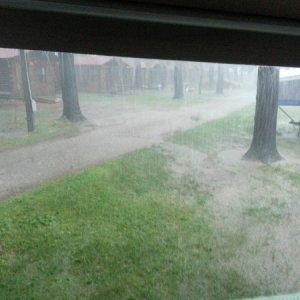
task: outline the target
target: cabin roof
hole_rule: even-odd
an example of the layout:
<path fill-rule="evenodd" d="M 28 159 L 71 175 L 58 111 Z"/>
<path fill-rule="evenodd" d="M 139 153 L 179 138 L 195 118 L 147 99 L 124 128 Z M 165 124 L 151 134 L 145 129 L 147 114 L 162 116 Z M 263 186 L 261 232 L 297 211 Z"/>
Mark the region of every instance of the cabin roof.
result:
<path fill-rule="evenodd" d="M 74 57 L 74 63 L 77 65 L 103 65 L 112 60 L 113 58 L 114 57 L 106 56 L 93 55 L 79 54 L 75 54 Z"/>

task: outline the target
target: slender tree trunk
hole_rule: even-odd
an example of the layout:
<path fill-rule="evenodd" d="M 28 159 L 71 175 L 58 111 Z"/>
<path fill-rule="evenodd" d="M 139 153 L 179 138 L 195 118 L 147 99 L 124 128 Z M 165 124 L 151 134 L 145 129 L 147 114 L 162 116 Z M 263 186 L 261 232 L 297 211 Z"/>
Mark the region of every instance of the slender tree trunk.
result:
<path fill-rule="evenodd" d="M 85 117 L 82 115 L 79 103 L 77 86 L 74 62 L 74 55 L 70 53 L 60 53 L 60 68 L 62 89 L 63 109 L 63 113 L 62 118 L 66 118 L 72 122 L 79 122 L 85 120 Z"/>
<path fill-rule="evenodd" d="M 122 81 L 120 72 L 120 67 L 121 67 L 118 60 L 117 59 L 113 59 L 111 62 L 110 75 L 110 93 L 113 95 L 117 94 L 120 90 L 120 86 L 122 90 Z"/>
<path fill-rule="evenodd" d="M 136 89 L 142 89 L 144 84 L 143 81 L 142 68 L 140 64 L 139 63 L 136 67 L 135 72 L 135 81 L 134 85 Z"/>
<path fill-rule="evenodd" d="M 256 102 L 255 120 L 253 136 L 252 142 L 250 148 L 244 156 L 243 159 L 248 160 L 257 160 L 268 164 L 283 159 L 277 151 L 276 140 L 277 114 L 278 110 L 279 73 L 279 70 L 274 67 L 258 67 L 257 91 Z"/>
<path fill-rule="evenodd" d="M 199 77 L 198 90 L 198 94 L 201 95 L 202 93 L 203 77 L 203 66 L 201 62 L 199 70 Z"/>
<path fill-rule="evenodd" d="M 214 89 L 214 64 L 209 64 L 208 76 L 209 80 L 209 89 L 212 90 Z"/>
<path fill-rule="evenodd" d="M 120 60 L 118 60 L 117 63 L 118 65 L 117 70 L 118 72 L 117 77 L 118 79 L 119 85 L 118 92 L 119 90 L 121 94 L 124 94 L 125 90 L 124 77 L 124 67 Z"/>
<path fill-rule="evenodd" d="M 182 99 L 184 98 L 183 89 L 183 81 L 182 66 L 176 65 L 174 69 L 174 99 Z"/>
<path fill-rule="evenodd" d="M 165 66 L 163 66 L 162 69 L 162 77 L 161 79 L 162 89 L 165 89 L 167 85 L 167 70 Z"/>
<path fill-rule="evenodd" d="M 219 64 L 218 65 L 218 75 L 217 80 L 216 93 L 219 94 L 223 94 L 224 86 L 224 74 L 223 65 Z"/>
<path fill-rule="evenodd" d="M 234 81 L 239 82 L 239 81 L 238 66 L 234 66 L 233 71 L 234 69 Z"/>
<path fill-rule="evenodd" d="M 33 132 L 34 130 L 34 120 L 32 104 L 32 98 L 28 73 L 26 57 L 25 50 L 20 50 L 20 60 L 21 64 L 22 80 L 23 88 L 24 98 L 26 109 L 26 114 L 27 126 L 28 132 Z"/>
<path fill-rule="evenodd" d="M 239 82 L 242 83 L 243 83 L 244 79 L 243 68 L 244 70 L 243 66 L 241 66 L 240 71 L 239 78 Z"/>

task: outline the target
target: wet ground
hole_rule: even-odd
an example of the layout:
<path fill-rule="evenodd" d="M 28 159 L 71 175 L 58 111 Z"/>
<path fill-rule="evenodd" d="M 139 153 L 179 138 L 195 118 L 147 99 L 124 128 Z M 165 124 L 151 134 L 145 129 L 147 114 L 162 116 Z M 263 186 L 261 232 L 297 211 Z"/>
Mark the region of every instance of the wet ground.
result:
<path fill-rule="evenodd" d="M 71 138 L 53 140 L 35 145 L 6 151 L 0 153 L 0 199 L 4 199 L 10 196 L 81 169 L 110 160 L 129 152 L 163 142 L 165 137 L 184 130 L 197 126 L 205 122 L 225 116 L 231 112 L 239 109 L 254 101 L 253 95 L 247 95 L 241 96 L 240 94 L 234 96 L 218 97 L 212 101 L 208 101 L 196 104 L 170 108 L 163 106 L 150 107 L 128 103 L 100 102 L 102 103 L 82 103 L 82 110 L 89 121 L 97 127 L 93 130 Z M 48 104 L 54 114 L 59 114 L 60 106 Z"/>

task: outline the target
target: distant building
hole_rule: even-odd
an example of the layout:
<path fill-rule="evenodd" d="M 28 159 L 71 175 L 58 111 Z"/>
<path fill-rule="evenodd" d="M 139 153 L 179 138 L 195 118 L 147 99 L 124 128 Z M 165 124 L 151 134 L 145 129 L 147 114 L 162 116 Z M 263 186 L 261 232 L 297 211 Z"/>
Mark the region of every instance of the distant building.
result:
<path fill-rule="evenodd" d="M 135 67 L 134 84 L 135 89 L 148 89 L 153 90 L 164 89 L 168 85 L 169 81 L 169 70 L 166 61 L 150 59 L 135 59 L 134 62 Z"/>
<path fill-rule="evenodd" d="M 32 96 L 36 101 L 56 101 L 57 95 L 60 91 L 60 86 L 58 72 L 58 61 L 57 57 L 53 52 L 37 51 L 26 51 L 27 60 L 29 77 Z M 17 99 L 23 97 L 23 92 L 20 61 L 19 54 L 19 50 L 15 49 L 8 49 L 0 48 L 0 97 L 8 99 L 14 98 Z"/>
<path fill-rule="evenodd" d="M 75 54 L 75 65 L 78 88 L 79 92 L 92 93 L 105 93 L 109 94 L 122 93 L 131 90 L 133 87 L 133 69 L 132 65 L 122 58 L 94 55 L 87 55 Z"/>
<path fill-rule="evenodd" d="M 57 95 L 61 94 L 61 86 L 59 73 L 59 69 L 58 56 L 54 52 L 38 51 L 29 51 L 27 54 L 27 60 L 32 96 L 36 101 L 42 101 L 53 102 L 57 101 Z"/>
<path fill-rule="evenodd" d="M 19 58 L 19 51 L 15 49 L 4 49 L 0 48 L 0 97 L 9 99 L 10 98 L 21 97 L 22 93 L 22 87 L 21 74 Z"/>

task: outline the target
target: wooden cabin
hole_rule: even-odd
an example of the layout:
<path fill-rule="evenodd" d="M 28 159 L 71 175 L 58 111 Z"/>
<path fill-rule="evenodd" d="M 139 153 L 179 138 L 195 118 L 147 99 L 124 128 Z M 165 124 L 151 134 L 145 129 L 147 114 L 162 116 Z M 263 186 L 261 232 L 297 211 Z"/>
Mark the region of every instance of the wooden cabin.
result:
<path fill-rule="evenodd" d="M 135 72 L 134 79 L 135 83 L 134 85 L 135 89 L 147 89 L 156 90 L 163 89 L 167 86 L 169 82 L 168 71 L 168 66 L 166 62 L 167 61 L 148 59 L 135 59 L 133 63 L 135 66 Z"/>
<path fill-rule="evenodd" d="M 58 56 L 54 52 L 38 51 L 28 51 L 27 56 L 27 60 L 32 96 L 36 101 L 47 102 L 54 102 L 58 101 L 57 95 L 61 94 L 61 87 L 59 73 L 59 65 Z"/>
<path fill-rule="evenodd" d="M 18 98 L 22 96 L 22 83 L 20 66 L 19 59 L 19 51 L 15 49 L 8 49 L 0 48 L 0 98 L 5 99 Z"/>
<path fill-rule="evenodd" d="M 138 90 L 145 89 L 149 86 L 147 86 L 148 77 L 147 68 L 144 62 L 139 60 L 138 59 L 135 63 L 134 83 L 134 88 Z"/>
<path fill-rule="evenodd" d="M 60 92 L 60 86 L 58 72 L 58 62 L 57 57 L 53 52 L 37 51 L 26 51 L 28 70 L 32 95 L 33 99 L 40 101 L 54 102 L 57 100 L 57 96 Z M 18 99 L 23 98 L 23 91 L 19 50 L 15 49 L 10 49 L 0 48 L 0 97 L 8 99 Z"/>
<path fill-rule="evenodd" d="M 78 88 L 79 92 L 90 93 L 104 93 L 109 94 L 122 93 L 131 90 L 133 87 L 133 67 L 121 58 L 95 55 L 83 55 L 75 54 L 75 66 Z"/>
<path fill-rule="evenodd" d="M 167 85 L 167 68 L 165 64 L 161 62 L 157 62 L 159 63 L 155 63 L 149 70 L 149 81 L 148 85 L 150 89 L 164 89 Z"/>

